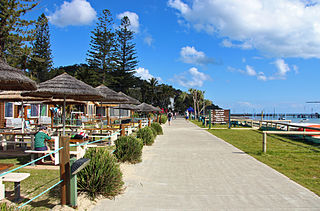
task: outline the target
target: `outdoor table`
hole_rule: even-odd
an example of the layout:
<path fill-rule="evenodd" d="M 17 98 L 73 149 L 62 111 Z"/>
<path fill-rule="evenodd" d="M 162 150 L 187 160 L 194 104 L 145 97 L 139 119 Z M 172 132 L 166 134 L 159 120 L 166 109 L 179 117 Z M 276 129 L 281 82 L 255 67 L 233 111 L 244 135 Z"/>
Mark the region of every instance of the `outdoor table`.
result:
<path fill-rule="evenodd" d="M 15 144 L 17 143 L 22 144 L 26 143 L 24 144 L 30 143 L 31 145 L 31 149 L 34 149 L 34 139 L 36 132 L 0 132 L 0 136 L 2 136 L 2 141 L 1 139 L 3 150 L 4 151 L 8 150 L 7 149 L 7 144 L 9 143 L 13 143 L 14 145 L 14 150 L 15 148 Z M 30 136 L 31 141 L 29 142 L 24 142 L 24 136 Z M 22 136 L 21 141 L 16 141 L 16 136 Z M 12 136 L 8 142 L 5 138 L 5 136 Z"/>
<path fill-rule="evenodd" d="M 117 128 L 85 128 L 82 130 L 88 131 L 89 135 L 91 135 L 96 131 L 100 131 L 100 134 L 102 134 L 102 131 L 113 131 L 111 132 L 118 130 Z"/>
<path fill-rule="evenodd" d="M 62 132 L 64 132 L 58 129 L 63 129 L 63 126 L 51 126 L 53 127 L 48 127 L 51 128 L 53 130 L 55 129 L 54 133 L 55 131 L 57 134 L 58 135 L 62 135 Z M 71 133 L 76 132 L 78 131 L 76 130 L 82 127 L 80 126 L 65 126 L 65 128 L 69 128 L 71 129 Z"/>
<path fill-rule="evenodd" d="M 10 168 L 15 165 L 13 164 L 0 163 L 0 174 L 5 172 Z M 0 177 L 0 200 L 2 200 L 5 196 L 5 187 L 3 183 L 2 182 L 2 177 Z"/>

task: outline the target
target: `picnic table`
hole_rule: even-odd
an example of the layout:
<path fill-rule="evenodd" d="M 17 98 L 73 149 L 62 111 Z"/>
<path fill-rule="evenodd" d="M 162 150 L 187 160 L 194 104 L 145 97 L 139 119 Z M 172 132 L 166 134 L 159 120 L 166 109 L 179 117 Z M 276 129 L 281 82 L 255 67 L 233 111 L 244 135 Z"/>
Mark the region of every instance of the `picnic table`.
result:
<path fill-rule="evenodd" d="M 5 172 L 10 168 L 15 165 L 13 164 L 0 163 L 0 174 Z M 3 183 L 2 182 L 2 177 L 0 177 L 0 200 L 4 198 L 5 196 L 5 187 Z"/>
<path fill-rule="evenodd" d="M 8 132 L 0 132 L 1 144 L 3 148 L 3 152 L 7 150 L 7 146 L 8 144 L 12 144 L 14 145 L 14 149 L 16 148 L 16 144 L 31 144 L 31 148 L 34 149 L 34 139 L 36 132 L 15 132 L 12 131 Z M 26 139 L 30 139 L 30 141 L 28 142 L 23 141 Z M 18 138 L 17 137 L 17 136 L 22 136 Z M 9 138 L 7 140 L 7 137 L 11 137 Z"/>

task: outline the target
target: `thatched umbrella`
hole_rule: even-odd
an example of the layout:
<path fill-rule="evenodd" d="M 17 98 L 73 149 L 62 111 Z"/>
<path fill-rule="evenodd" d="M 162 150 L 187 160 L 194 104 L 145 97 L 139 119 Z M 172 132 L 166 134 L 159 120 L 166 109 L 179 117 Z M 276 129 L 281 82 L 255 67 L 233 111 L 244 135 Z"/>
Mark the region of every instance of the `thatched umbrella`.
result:
<path fill-rule="evenodd" d="M 23 91 L 1 91 L 0 94 L 0 101 L 11 101 L 9 102 L 15 101 L 13 102 L 20 101 L 24 102 L 29 101 L 43 101 L 50 100 L 53 98 L 43 97 L 38 97 L 22 96 Z"/>
<path fill-rule="evenodd" d="M 117 106 L 112 108 L 115 109 L 119 109 L 134 110 L 139 110 L 139 108 L 137 108 L 137 106 L 130 104 L 120 104 Z"/>
<path fill-rule="evenodd" d="M 51 100 L 46 100 L 41 103 L 45 104 L 61 105 L 65 104 L 64 103 L 64 99 L 49 99 Z M 70 99 L 66 99 L 66 104 L 68 104 L 75 105 L 73 104 L 81 105 L 86 104 L 86 101 L 82 101 Z"/>
<path fill-rule="evenodd" d="M 121 95 L 109 88 L 102 84 L 102 85 L 99 86 L 95 88 L 97 90 L 104 95 L 105 99 L 103 102 L 110 104 L 128 103 L 129 102 L 128 98 L 125 97 Z M 109 118 L 108 111 L 107 114 L 107 119 L 108 125 L 110 120 Z M 101 108 L 102 106 L 102 101 L 101 103 Z"/>
<path fill-rule="evenodd" d="M 16 68 L 9 66 L 4 60 L 0 59 L 0 90 L 36 90 L 36 83 L 32 80 L 26 76 L 24 74 L 22 71 Z"/>
<path fill-rule="evenodd" d="M 119 92 L 117 93 L 124 97 L 128 99 L 128 102 L 126 103 L 130 104 L 139 105 L 141 102 L 136 99 L 129 96 L 121 92 Z"/>
<path fill-rule="evenodd" d="M 66 99 L 85 100 L 91 100 L 89 101 L 100 100 L 104 98 L 99 92 L 89 85 L 71 76 L 66 73 L 64 73 L 50 80 L 40 83 L 37 90 L 32 92 L 23 93 L 23 95 L 30 96 L 48 96 L 56 98 L 64 99 L 63 110 L 63 135 L 65 135 L 65 115 Z"/>
<path fill-rule="evenodd" d="M 147 113 L 156 111 L 156 108 L 151 105 L 150 105 L 146 103 L 143 103 L 137 106 L 138 110 L 138 111 Z"/>
<path fill-rule="evenodd" d="M 102 85 L 99 86 L 95 88 L 98 91 L 104 96 L 104 98 L 103 102 L 108 103 L 128 103 L 128 98 L 121 95 L 109 88 L 102 84 Z"/>

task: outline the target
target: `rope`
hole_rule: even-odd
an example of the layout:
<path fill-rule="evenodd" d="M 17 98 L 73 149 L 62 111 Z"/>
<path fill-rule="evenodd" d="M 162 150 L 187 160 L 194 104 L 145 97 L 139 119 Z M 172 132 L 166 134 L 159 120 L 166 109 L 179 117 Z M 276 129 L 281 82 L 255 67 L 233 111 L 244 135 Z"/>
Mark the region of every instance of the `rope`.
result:
<path fill-rule="evenodd" d="M 48 154 L 34 160 L 29 162 L 28 163 L 18 167 L 6 172 L 2 173 L 0 176 L 1 177 L 10 173 L 17 170 L 29 165 L 38 161 L 39 160 L 40 160 L 52 154 L 56 153 L 62 149 L 63 147 L 60 148 L 52 152 L 48 153 Z"/>
<path fill-rule="evenodd" d="M 49 188 L 36 196 L 26 202 L 18 207 L 17 209 L 19 209 L 28 204 L 32 201 L 43 195 L 43 194 L 47 192 L 53 188 L 58 185 L 62 182 L 64 181 L 62 180 L 60 180 L 60 181 L 53 185 Z"/>

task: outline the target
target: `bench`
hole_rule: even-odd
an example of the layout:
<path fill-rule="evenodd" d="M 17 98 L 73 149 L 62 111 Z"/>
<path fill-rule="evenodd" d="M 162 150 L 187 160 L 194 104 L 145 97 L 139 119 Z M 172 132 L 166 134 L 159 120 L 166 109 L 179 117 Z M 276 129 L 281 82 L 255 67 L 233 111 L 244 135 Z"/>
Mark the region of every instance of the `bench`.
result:
<path fill-rule="evenodd" d="M 25 179 L 29 177 L 30 175 L 30 173 L 9 173 L 3 176 L 2 176 L 1 180 L 5 182 L 14 182 L 14 194 L 15 192 L 14 198 L 14 202 L 19 202 L 20 200 L 20 182 Z M 2 187 L 4 192 L 5 189 L 3 184 L 2 183 L 0 184 Z"/>
<path fill-rule="evenodd" d="M 23 152 L 30 154 L 31 154 L 31 161 L 35 160 L 35 155 L 38 154 L 42 154 L 54 152 L 55 151 L 42 151 L 30 150 L 26 150 Z M 58 165 L 59 163 L 59 152 L 58 152 L 54 154 L 55 160 L 55 165 Z M 78 155 L 82 152 L 78 151 L 70 151 L 71 156 L 72 155 L 76 155 L 77 156 L 77 160 L 78 158 L 79 160 Z M 33 166 L 36 164 L 34 163 L 30 164 Z"/>

